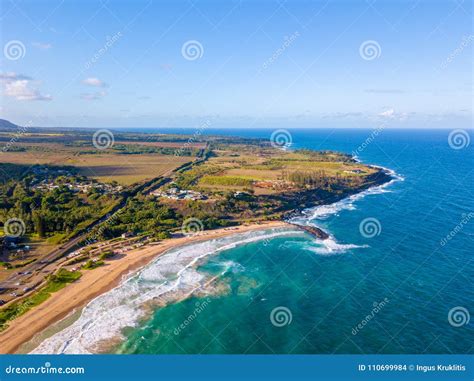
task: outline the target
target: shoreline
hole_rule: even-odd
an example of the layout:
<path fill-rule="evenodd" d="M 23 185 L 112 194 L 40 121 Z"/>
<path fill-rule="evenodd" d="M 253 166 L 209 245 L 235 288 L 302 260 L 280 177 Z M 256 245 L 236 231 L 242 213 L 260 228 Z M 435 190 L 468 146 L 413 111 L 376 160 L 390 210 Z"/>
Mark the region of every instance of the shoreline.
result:
<path fill-rule="evenodd" d="M 52 325 L 70 315 L 73 311 L 81 309 L 96 297 L 116 287 L 129 274 L 145 266 L 162 254 L 172 249 L 193 243 L 215 239 L 231 235 L 252 231 L 295 226 L 283 221 L 269 221 L 205 231 L 199 235 L 188 237 L 171 238 L 154 245 L 130 251 L 124 257 L 107 262 L 105 266 L 84 272 L 79 280 L 54 293 L 44 302 L 15 319 L 11 321 L 7 329 L 0 333 L 0 354 L 14 354 L 21 346 Z"/>
<path fill-rule="evenodd" d="M 190 244 L 219 238 L 227 236 L 251 231 L 285 227 L 290 228 L 298 228 L 320 239 L 325 239 L 330 236 L 323 230 L 317 227 L 307 227 L 291 222 L 290 215 L 282 221 L 264 221 L 206 231 L 196 236 L 173 238 L 165 240 L 153 245 L 128 252 L 123 258 L 113 259 L 104 266 L 83 273 L 80 279 L 55 293 L 43 303 L 12 321 L 7 329 L 0 333 L 0 354 L 16 353 L 23 345 L 28 343 L 36 336 L 73 313 L 79 311 L 95 298 L 119 285 L 126 276 L 142 268 L 161 255 L 172 249 Z M 339 195 L 326 203 L 312 206 L 330 205 L 371 188 L 375 188 L 386 185 L 397 179 L 387 168 L 380 168 L 384 176 L 375 179 L 374 184 L 344 195 Z M 311 206 L 306 206 L 303 210 Z"/>
<path fill-rule="evenodd" d="M 299 200 L 300 204 L 298 208 L 286 211 L 283 216 L 285 221 L 291 221 L 296 216 L 300 216 L 303 211 L 325 205 L 331 205 L 341 201 L 352 196 L 363 193 L 370 189 L 387 186 L 393 182 L 402 179 L 392 170 L 379 166 L 364 164 L 370 167 L 378 169 L 378 172 L 371 176 L 371 183 L 362 186 L 358 188 L 347 191 L 342 194 L 334 194 L 329 197 L 325 197 L 323 202 L 317 198 L 313 200 L 312 197 L 317 195 L 314 191 L 310 190 L 311 191 L 302 192 Z M 322 231 L 323 235 L 327 232 Z"/>

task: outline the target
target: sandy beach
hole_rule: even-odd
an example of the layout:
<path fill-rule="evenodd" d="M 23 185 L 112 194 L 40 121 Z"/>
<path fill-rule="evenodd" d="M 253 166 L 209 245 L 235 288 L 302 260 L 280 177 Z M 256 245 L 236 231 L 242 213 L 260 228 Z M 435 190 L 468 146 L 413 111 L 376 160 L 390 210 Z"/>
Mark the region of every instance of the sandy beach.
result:
<path fill-rule="evenodd" d="M 9 327 L 0 334 L 0 353 L 13 353 L 24 343 L 32 339 L 35 335 L 63 318 L 73 311 L 83 307 L 92 299 L 118 285 L 124 276 L 143 267 L 159 255 L 173 248 L 191 243 L 213 239 L 244 232 L 289 226 L 283 221 L 271 221 L 257 224 L 245 225 L 202 232 L 201 234 L 193 236 L 168 239 L 161 242 L 128 252 L 122 257 L 114 260 L 108 261 L 106 265 L 90 271 L 83 271 L 83 275 L 78 281 L 73 283 L 53 294 L 48 300 L 9 323 Z"/>

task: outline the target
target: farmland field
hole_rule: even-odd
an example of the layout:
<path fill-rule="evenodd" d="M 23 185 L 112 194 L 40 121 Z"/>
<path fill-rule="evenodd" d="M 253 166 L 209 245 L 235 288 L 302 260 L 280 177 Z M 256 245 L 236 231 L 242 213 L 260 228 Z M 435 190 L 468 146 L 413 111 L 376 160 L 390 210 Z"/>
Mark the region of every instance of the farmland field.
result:
<path fill-rule="evenodd" d="M 24 164 L 28 165 L 40 164 L 44 164 L 74 166 L 79 168 L 79 173 L 85 176 L 96 179 L 101 182 L 108 182 L 115 181 L 122 185 L 129 185 L 142 180 L 160 176 L 191 160 L 189 157 L 155 154 L 128 155 L 108 154 L 80 155 L 71 150 L 66 150 L 59 152 L 48 151 L 44 152 L 29 151 L 23 152 L 10 152 L 2 154 L 1 158 L 3 163 Z"/>
<path fill-rule="evenodd" d="M 229 144 L 225 146 L 220 146 L 214 150 L 215 155 L 206 162 L 184 176 L 188 177 L 183 181 L 192 185 L 197 189 L 206 192 L 250 191 L 257 195 L 267 195 L 276 194 L 287 191 L 294 191 L 302 187 L 294 181 L 295 175 L 324 177 L 330 181 L 339 179 L 356 180 L 360 177 L 375 173 L 376 169 L 361 165 L 344 155 L 328 152 L 322 154 L 313 152 L 279 150 L 261 147 L 257 150 L 249 145 Z"/>
<path fill-rule="evenodd" d="M 73 133 L 69 131 L 61 134 L 37 133 L 29 133 L 22 136 L 21 140 L 17 142 L 0 153 L 0 162 L 24 165 L 26 170 L 33 165 L 76 166 L 80 175 L 95 179 L 100 182 L 110 182 L 115 181 L 121 185 L 128 185 L 165 174 L 187 162 L 192 161 L 196 154 L 206 146 L 204 142 L 173 141 L 164 141 L 164 136 L 159 136 L 160 141 L 154 141 L 141 138 L 141 140 L 134 135 L 130 136 L 117 134 L 115 144 L 104 150 L 97 149 L 92 143 L 92 136 Z M 0 133 L 0 139 L 8 143 L 8 134 Z M 9 178 L 9 173 L 1 173 L 4 177 Z"/>

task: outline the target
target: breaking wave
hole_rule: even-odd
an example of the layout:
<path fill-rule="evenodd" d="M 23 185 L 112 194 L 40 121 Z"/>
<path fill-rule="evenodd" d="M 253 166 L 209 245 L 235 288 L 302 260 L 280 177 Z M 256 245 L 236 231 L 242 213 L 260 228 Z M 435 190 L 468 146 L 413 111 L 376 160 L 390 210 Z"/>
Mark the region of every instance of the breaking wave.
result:
<path fill-rule="evenodd" d="M 357 201 L 367 196 L 392 192 L 387 187 L 396 182 L 405 180 L 403 177 L 391 169 L 380 166 L 374 166 L 372 167 L 382 169 L 394 179 L 383 184 L 369 188 L 359 193 L 352 195 L 332 204 L 326 205 L 322 205 L 306 209 L 302 211 L 301 215 L 291 218 L 289 222 L 300 225 L 310 225 L 318 227 L 317 221 L 325 220 L 331 216 L 335 215 L 344 210 L 355 210 Z M 343 253 L 351 249 L 365 248 L 369 245 L 342 244 L 337 242 L 336 238 L 330 235 L 329 239 L 323 240 L 318 239 L 306 245 L 305 249 L 312 251 L 317 254 L 326 255 Z"/>
<path fill-rule="evenodd" d="M 314 225 L 313 220 L 323 220 L 344 210 L 356 210 L 355 202 L 367 196 L 386 193 L 390 193 L 392 191 L 387 187 L 398 181 L 404 181 L 403 177 L 397 174 L 392 170 L 381 167 L 377 167 L 383 169 L 394 178 L 390 181 L 381 185 L 372 187 L 361 192 L 350 196 L 332 204 L 318 206 L 306 209 L 302 211 L 302 215 L 292 218 L 290 222 L 303 225 Z"/>
<path fill-rule="evenodd" d="M 100 352 L 107 344 L 114 340 L 123 340 L 122 330 L 127 327 L 136 327 L 142 319 L 146 318 L 151 307 L 163 305 L 184 299 L 197 290 L 205 292 L 210 282 L 209 275 L 196 271 L 200 261 L 207 256 L 245 244 L 258 241 L 271 239 L 275 237 L 301 235 L 302 231 L 284 228 L 243 233 L 181 247 L 172 250 L 160 256 L 147 266 L 124 281 L 117 287 L 99 296 L 88 303 L 77 320 L 66 328 L 45 340 L 35 349 L 30 353 L 43 354 L 83 354 Z M 240 271 L 239 266 L 232 262 L 224 262 L 222 274 L 228 271 Z"/>
<path fill-rule="evenodd" d="M 328 255 L 339 254 L 347 252 L 348 250 L 364 248 L 368 247 L 368 245 L 364 245 L 346 244 L 339 243 L 332 237 L 325 240 L 316 240 L 308 242 L 301 243 L 301 247 L 303 250 L 307 250 L 320 255 Z"/>
<path fill-rule="evenodd" d="M 65 353 L 99 353 L 110 340 L 124 340 L 123 331 L 125 327 L 135 327 L 153 310 L 149 307 L 164 305 L 184 299 L 197 291 L 209 292 L 210 275 L 197 271 L 198 264 L 207 256 L 245 244 L 258 241 L 266 241 L 279 236 L 305 234 L 302 230 L 282 228 L 242 233 L 173 249 L 160 256 L 140 271 L 127 279 L 114 289 L 95 298 L 83 309 L 79 318 L 71 325 L 42 342 L 32 353 L 60 354 Z M 382 168 L 392 176 L 393 180 L 382 185 L 371 188 L 330 205 L 324 205 L 304 210 L 300 216 L 292 218 L 289 222 L 301 225 L 316 225 L 314 221 L 323 220 L 343 210 L 355 210 L 355 202 L 367 196 L 389 192 L 387 187 L 396 181 L 403 181 L 403 178 L 390 169 Z M 292 245 L 302 245 L 302 249 L 308 250 L 320 255 L 340 254 L 349 250 L 367 247 L 366 245 L 360 245 L 340 243 L 331 235 L 325 240 L 317 239 L 301 242 L 291 242 Z M 224 262 L 221 275 L 229 271 L 235 272 L 241 270 L 234 262 Z"/>

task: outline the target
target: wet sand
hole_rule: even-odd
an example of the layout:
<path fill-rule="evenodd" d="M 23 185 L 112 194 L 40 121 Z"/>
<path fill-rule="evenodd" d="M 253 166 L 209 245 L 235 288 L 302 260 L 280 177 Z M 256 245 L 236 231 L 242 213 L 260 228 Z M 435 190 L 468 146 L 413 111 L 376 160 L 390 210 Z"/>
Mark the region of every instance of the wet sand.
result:
<path fill-rule="evenodd" d="M 168 239 L 156 244 L 147 246 L 127 252 L 123 257 L 109 261 L 105 265 L 93 270 L 84 270 L 80 279 L 55 293 L 43 303 L 33 308 L 23 315 L 8 323 L 9 327 L 4 331 L 0 333 L 0 353 L 14 353 L 21 345 L 30 340 L 37 334 L 65 317 L 73 311 L 82 308 L 90 301 L 99 295 L 117 286 L 124 277 L 146 265 L 159 255 L 173 248 L 191 243 L 213 239 L 249 231 L 291 226 L 283 221 L 271 221 L 257 224 L 243 225 L 227 228 L 205 231 L 198 235 L 193 236 Z"/>

